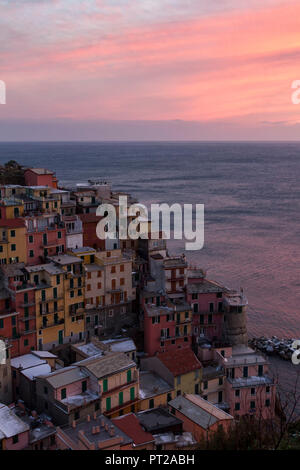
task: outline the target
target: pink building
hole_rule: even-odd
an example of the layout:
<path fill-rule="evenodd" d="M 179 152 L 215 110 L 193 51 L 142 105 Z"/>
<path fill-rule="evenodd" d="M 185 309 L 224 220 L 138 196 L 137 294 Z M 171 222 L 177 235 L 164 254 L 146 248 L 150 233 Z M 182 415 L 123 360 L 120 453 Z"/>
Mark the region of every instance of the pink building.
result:
<path fill-rule="evenodd" d="M 30 426 L 24 422 L 8 407 L 0 403 L 0 450 L 22 450 L 28 447 L 29 443 Z"/>
<path fill-rule="evenodd" d="M 44 262 L 47 256 L 53 256 L 59 253 L 64 253 L 66 249 L 66 231 L 64 223 L 56 220 L 55 216 L 45 216 L 27 217 L 26 222 L 27 232 L 26 236 L 27 252 L 27 264 L 31 266 L 37 264 Z"/>
<path fill-rule="evenodd" d="M 212 341 L 221 341 L 222 335 L 222 328 L 224 316 L 223 309 L 223 295 L 225 291 L 224 287 L 215 282 L 206 279 L 203 270 L 189 270 L 188 273 L 187 296 L 187 302 L 192 306 L 193 316 L 193 327 L 192 331 L 193 337 L 193 343 L 197 343 L 198 338 L 204 337 Z"/>
<path fill-rule="evenodd" d="M 147 355 L 152 356 L 159 352 L 166 352 L 183 348 L 191 348 L 191 330 L 192 314 L 190 306 L 183 301 L 173 301 L 167 300 L 162 296 L 155 296 L 152 298 L 147 298 L 143 308 L 144 312 L 144 349 Z"/>
<path fill-rule="evenodd" d="M 47 186 L 55 188 L 57 188 L 57 180 L 54 172 L 47 169 L 41 168 L 31 168 L 26 170 L 25 170 L 24 174 L 25 178 L 25 185 L 28 186 Z"/>
<path fill-rule="evenodd" d="M 261 354 L 244 345 L 237 345 L 232 348 L 232 356 L 224 358 L 220 353 L 219 360 L 224 368 L 226 377 L 225 384 L 225 400 L 228 405 L 229 413 L 238 419 L 244 415 L 252 415 L 258 418 L 269 419 L 273 419 L 275 412 L 275 402 L 276 386 L 274 380 L 269 372 L 269 363 Z"/>

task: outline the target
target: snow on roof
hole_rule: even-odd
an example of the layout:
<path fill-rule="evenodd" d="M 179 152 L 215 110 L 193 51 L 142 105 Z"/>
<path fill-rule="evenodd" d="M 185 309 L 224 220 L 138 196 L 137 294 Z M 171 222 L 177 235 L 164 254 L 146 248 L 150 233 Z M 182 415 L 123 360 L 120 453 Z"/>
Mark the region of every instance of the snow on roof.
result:
<path fill-rule="evenodd" d="M 20 367 L 23 369 L 31 368 L 32 367 L 46 363 L 46 361 L 41 359 L 33 354 L 29 353 L 21 356 L 16 357 L 11 359 L 11 366 L 15 368 L 19 368 Z"/>
<path fill-rule="evenodd" d="M 0 404 L 0 439 L 9 438 L 18 434 L 23 433 L 29 430 L 29 425 L 25 423 L 18 417 L 17 417 L 13 411 L 3 404 Z"/>
<path fill-rule="evenodd" d="M 40 365 L 26 369 L 20 373 L 32 381 L 35 377 L 48 374 L 51 372 L 51 368 L 48 363 L 45 363 Z"/>

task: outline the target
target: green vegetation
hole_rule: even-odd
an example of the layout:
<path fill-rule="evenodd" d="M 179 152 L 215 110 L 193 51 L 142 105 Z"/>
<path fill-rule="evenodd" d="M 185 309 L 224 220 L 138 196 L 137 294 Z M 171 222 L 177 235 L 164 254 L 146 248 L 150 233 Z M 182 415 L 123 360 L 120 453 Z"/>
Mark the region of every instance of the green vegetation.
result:
<path fill-rule="evenodd" d="M 24 168 L 15 161 L 14 160 L 10 160 L 2 166 L 0 166 L 0 184 L 16 184 L 23 185 L 25 184 L 24 175 Z"/>

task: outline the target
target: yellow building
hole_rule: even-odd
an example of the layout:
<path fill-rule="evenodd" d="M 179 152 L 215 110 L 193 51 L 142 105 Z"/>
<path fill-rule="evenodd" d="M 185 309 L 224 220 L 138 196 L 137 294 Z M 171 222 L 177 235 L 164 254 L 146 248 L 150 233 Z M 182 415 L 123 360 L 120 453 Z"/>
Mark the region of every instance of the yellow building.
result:
<path fill-rule="evenodd" d="M 30 283 L 34 284 L 36 288 L 35 293 L 36 315 L 37 340 L 38 348 L 43 350 L 50 349 L 57 344 L 61 344 L 64 336 L 65 311 L 64 288 L 64 271 L 59 266 L 52 263 L 25 267 L 29 277 Z"/>
<path fill-rule="evenodd" d="M 158 354 L 155 356 L 147 358 L 141 360 L 141 370 L 146 370 L 154 372 L 164 379 L 174 390 L 175 396 L 191 393 L 196 394 L 200 394 L 201 390 L 202 370 L 202 365 L 193 352 L 189 347 L 185 347 Z"/>
<path fill-rule="evenodd" d="M 54 264 L 63 270 L 63 284 L 65 317 L 63 339 L 60 335 L 60 343 L 67 342 L 74 342 L 81 341 L 85 335 L 85 322 L 84 318 L 85 310 L 84 300 L 85 278 L 85 274 L 83 268 L 82 260 L 76 256 L 66 255 L 57 255 L 57 256 L 48 257 Z"/>
<path fill-rule="evenodd" d="M 26 233 L 25 222 L 21 219 L 10 219 L 8 220 L 0 220 L 0 264 L 9 264 L 17 262 L 22 262 L 27 263 L 27 256 Z"/>
<path fill-rule="evenodd" d="M 0 204 L 1 218 L 4 219 L 13 219 L 17 217 L 22 217 L 24 214 L 24 205 L 23 201 L 18 199 L 13 198 L 11 199 L 2 199 Z"/>
<path fill-rule="evenodd" d="M 56 212 L 60 213 L 61 204 L 60 193 L 59 191 L 50 187 L 46 186 L 27 186 L 26 189 L 26 195 L 30 198 L 38 202 L 40 207 L 41 211 L 45 213 L 51 213 Z"/>
<path fill-rule="evenodd" d="M 137 411 L 139 399 L 139 374 L 137 368 L 136 363 L 129 358 L 126 354 L 120 353 L 107 353 L 103 355 L 104 356 L 85 359 L 77 363 L 80 367 L 84 367 L 88 372 L 94 376 L 98 383 L 101 394 L 101 412 L 107 416 L 111 417 L 115 417 L 132 412 Z"/>

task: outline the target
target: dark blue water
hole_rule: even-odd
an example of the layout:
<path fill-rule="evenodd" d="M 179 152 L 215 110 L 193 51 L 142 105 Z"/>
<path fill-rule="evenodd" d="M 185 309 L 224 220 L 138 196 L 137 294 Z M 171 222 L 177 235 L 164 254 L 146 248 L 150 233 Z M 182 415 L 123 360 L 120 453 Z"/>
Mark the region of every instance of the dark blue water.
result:
<path fill-rule="evenodd" d="M 275 334 L 288 337 L 300 337 L 300 264 L 299 247 L 300 225 L 300 144 L 296 143 L 1 143 L 0 148 L 0 164 L 13 159 L 25 165 L 51 168 L 55 170 L 60 180 L 82 182 L 92 177 L 98 177 L 111 180 L 115 189 L 130 192 L 146 203 L 156 202 L 205 203 L 205 246 L 200 252 L 186 252 L 192 264 L 199 264 L 208 270 L 208 276 L 235 288 L 242 286 L 249 300 L 249 331 L 254 334 Z M 176 252 L 184 251 L 184 241 L 170 242 L 172 249 Z"/>

